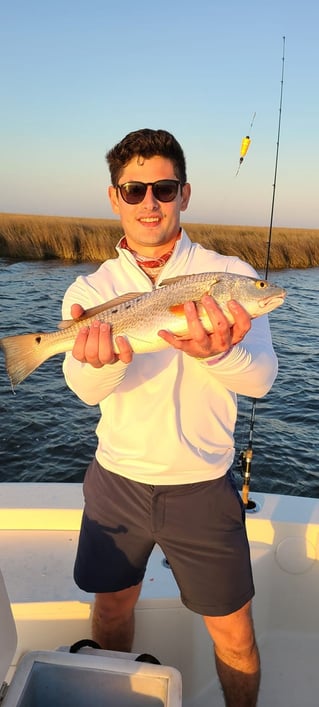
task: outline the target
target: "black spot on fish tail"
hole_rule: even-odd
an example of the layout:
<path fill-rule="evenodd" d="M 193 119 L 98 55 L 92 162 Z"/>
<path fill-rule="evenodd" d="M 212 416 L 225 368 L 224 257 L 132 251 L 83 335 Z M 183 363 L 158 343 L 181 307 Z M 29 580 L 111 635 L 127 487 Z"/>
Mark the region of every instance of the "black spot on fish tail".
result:
<path fill-rule="evenodd" d="M 37 344 L 40 344 L 42 339 L 42 338 L 41 336 L 37 336 L 35 340 Z"/>

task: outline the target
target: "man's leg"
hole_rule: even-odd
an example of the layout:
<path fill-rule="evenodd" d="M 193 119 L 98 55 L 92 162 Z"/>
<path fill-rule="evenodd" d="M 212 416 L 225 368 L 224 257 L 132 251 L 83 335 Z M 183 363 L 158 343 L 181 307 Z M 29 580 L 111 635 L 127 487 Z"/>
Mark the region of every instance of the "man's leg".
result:
<path fill-rule="evenodd" d="M 134 635 L 134 609 L 141 590 L 142 583 L 117 592 L 103 593 L 97 593 L 93 610 L 92 629 L 92 637 L 103 649 L 127 652 L 131 651 Z"/>
<path fill-rule="evenodd" d="M 260 665 L 258 649 L 256 643 L 251 612 L 251 602 L 247 602 L 240 610 L 228 615 L 215 617 L 205 616 L 204 620 L 209 633 L 214 643 L 216 666 L 224 694 L 226 707 L 256 707 L 260 680 Z"/>

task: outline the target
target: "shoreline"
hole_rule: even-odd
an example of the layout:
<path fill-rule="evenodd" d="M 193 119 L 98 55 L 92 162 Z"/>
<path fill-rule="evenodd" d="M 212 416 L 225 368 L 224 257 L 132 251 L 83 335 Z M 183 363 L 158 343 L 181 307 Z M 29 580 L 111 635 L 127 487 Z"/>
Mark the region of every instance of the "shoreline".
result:
<path fill-rule="evenodd" d="M 104 219 L 46 216 L 0 213 L 0 257 L 16 260 L 42 260 L 55 259 L 73 262 L 101 262 L 106 259 L 116 257 L 115 245 L 123 234 L 119 221 L 112 219 Z M 199 224 L 183 222 L 183 226 L 191 239 L 210 249 L 215 250 L 224 255 L 236 255 L 252 265 L 257 270 L 265 269 L 269 234 L 269 227 L 254 226 L 207 224 Z M 296 269 L 304 269 L 319 266 L 319 229 L 309 229 L 272 227 L 269 270 Z"/>

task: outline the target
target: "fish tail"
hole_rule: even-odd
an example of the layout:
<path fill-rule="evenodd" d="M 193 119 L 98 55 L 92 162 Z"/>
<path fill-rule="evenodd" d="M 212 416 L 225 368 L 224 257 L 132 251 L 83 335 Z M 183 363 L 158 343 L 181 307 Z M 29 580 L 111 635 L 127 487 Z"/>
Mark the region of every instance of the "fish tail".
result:
<path fill-rule="evenodd" d="M 4 352 L 7 372 L 13 387 L 20 383 L 52 355 L 50 348 L 43 340 L 43 334 L 38 333 L 36 334 L 30 334 L 11 336 L 0 339 L 0 347 Z"/>

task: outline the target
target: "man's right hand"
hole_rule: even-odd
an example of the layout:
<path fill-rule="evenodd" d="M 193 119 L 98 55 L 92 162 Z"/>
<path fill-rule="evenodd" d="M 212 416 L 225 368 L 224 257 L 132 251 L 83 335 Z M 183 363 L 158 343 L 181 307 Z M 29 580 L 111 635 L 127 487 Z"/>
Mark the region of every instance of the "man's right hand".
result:
<path fill-rule="evenodd" d="M 110 323 L 105 323 L 95 320 L 90 327 L 85 325 L 80 330 L 75 340 L 72 352 L 74 358 L 83 363 L 88 363 L 95 368 L 100 368 L 107 364 L 112 364 L 120 360 L 124 363 L 130 363 L 133 357 L 133 351 L 129 343 L 124 336 L 116 336 L 116 343 L 120 353 L 114 352 L 114 349 Z M 78 303 L 71 306 L 71 315 L 74 320 L 78 318 L 86 312 Z"/>

